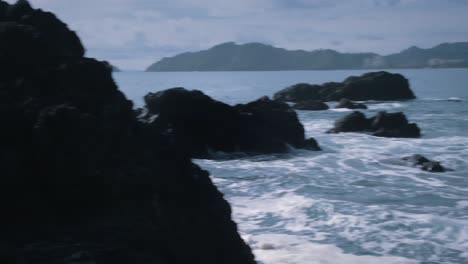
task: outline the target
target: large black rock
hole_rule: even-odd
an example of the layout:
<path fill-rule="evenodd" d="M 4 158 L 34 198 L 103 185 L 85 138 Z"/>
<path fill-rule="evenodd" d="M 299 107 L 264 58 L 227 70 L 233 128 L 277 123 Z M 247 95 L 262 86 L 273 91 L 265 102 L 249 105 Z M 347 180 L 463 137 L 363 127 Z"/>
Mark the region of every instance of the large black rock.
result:
<path fill-rule="evenodd" d="M 354 111 L 354 112 L 336 121 L 334 127 L 327 132 L 330 133 L 353 132 L 366 132 L 372 135 L 380 137 L 412 138 L 419 138 L 421 134 L 419 127 L 413 123 L 409 123 L 405 115 L 401 112 L 395 113 L 380 112 L 375 116 L 369 119 L 362 113 L 358 111 Z"/>
<path fill-rule="evenodd" d="M 307 145 L 304 136 L 304 129 L 293 109 L 285 103 L 273 101 L 266 96 L 250 103 L 231 106 L 213 99 L 198 90 L 190 91 L 183 88 L 173 88 L 154 93 L 150 93 L 145 96 L 146 112 L 144 119 L 148 120 L 153 128 L 164 133 L 171 135 L 180 147 L 189 151 L 192 157 L 201 158 L 213 158 L 212 151 L 233 152 L 244 152 L 258 154 L 284 152 L 288 150 L 288 145 L 299 148 L 306 148 L 311 149 L 310 145 Z"/>
<path fill-rule="evenodd" d="M 0 0 L 0 124 L 0 207 L 2 211 L 0 221 L 0 263 L 205 263 L 255 263 L 251 250 L 238 235 L 236 225 L 231 219 L 231 208 L 211 181 L 208 173 L 191 162 L 189 153 L 169 136 L 138 120 L 130 102 L 118 89 L 111 76 L 111 68 L 105 63 L 83 57 L 84 50 L 77 36 L 52 14 L 34 9 L 24 0 L 12 6 Z"/>
<path fill-rule="evenodd" d="M 390 73 L 383 71 L 378 72 L 369 72 L 358 77 L 353 75 L 340 83 L 333 82 L 320 85 L 314 85 L 302 83 L 288 87 L 274 94 L 274 100 L 285 102 L 298 102 L 310 100 L 333 101 L 338 101 L 345 98 L 351 100 L 361 101 L 370 100 L 399 100 L 414 99 L 415 95 L 410 88 L 408 80 L 403 75 Z"/>

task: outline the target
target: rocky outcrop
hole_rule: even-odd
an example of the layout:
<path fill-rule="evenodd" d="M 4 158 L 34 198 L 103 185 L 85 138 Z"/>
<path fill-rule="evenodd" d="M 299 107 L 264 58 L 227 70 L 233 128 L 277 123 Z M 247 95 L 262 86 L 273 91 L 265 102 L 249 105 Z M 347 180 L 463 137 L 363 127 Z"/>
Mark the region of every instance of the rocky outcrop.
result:
<path fill-rule="evenodd" d="M 357 132 L 366 131 L 370 129 L 370 122 L 363 113 L 359 112 L 360 111 L 356 111 L 346 116 L 335 121 L 334 128 L 328 131 L 328 133 L 332 133 L 353 132 Z"/>
<path fill-rule="evenodd" d="M 373 100 L 399 100 L 414 99 L 415 95 L 410 88 L 408 80 L 403 76 L 399 74 L 394 74 L 383 71 L 379 72 L 369 72 L 358 77 L 352 76 L 339 83 L 333 82 L 320 85 L 314 85 L 302 83 L 288 87 L 274 94 L 274 100 L 285 102 L 298 102 L 310 100 L 333 101 L 338 101 L 342 99 L 346 99 L 358 101 Z"/>
<path fill-rule="evenodd" d="M 307 100 L 309 101 L 302 101 L 293 105 L 292 107 L 295 109 L 300 110 L 316 111 L 327 110 L 329 109 L 329 106 L 323 102 L 321 101 L 311 100 Z"/>
<path fill-rule="evenodd" d="M 403 161 L 411 166 L 416 167 L 418 167 L 425 171 L 432 172 L 442 172 L 451 171 L 451 169 L 446 168 L 440 164 L 440 162 L 432 160 L 430 160 L 423 156 L 418 154 L 417 154 L 415 155 L 414 155 L 402 158 Z"/>
<path fill-rule="evenodd" d="M 299 148 L 307 148 L 311 150 L 311 146 L 306 144 L 304 136 L 304 129 L 293 109 L 285 103 L 273 101 L 266 96 L 250 103 L 233 106 L 214 100 L 200 91 L 196 90 L 190 91 L 183 88 L 173 88 L 166 90 L 149 94 L 144 97 L 146 104 L 145 108 L 146 115 L 142 118 L 147 120 L 155 130 L 171 135 L 180 147 L 189 151 L 192 157 L 201 158 L 214 158 L 210 155 L 213 151 L 232 152 L 245 152 L 253 154 L 284 152 L 288 150 L 288 145 Z"/>
<path fill-rule="evenodd" d="M 190 156 L 173 137 L 137 120 L 131 104 L 118 89 L 112 78 L 110 66 L 102 62 L 83 57 L 84 49 L 75 33 L 50 13 L 33 9 L 25 0 L 13 5 L 0 1 L 0 124 L 0 207 L 3 213 L 0 222 L 0 263 L 210 263 L 255 263 L 251 250 L 238 235 L 236 225 L 231 219 L 231 207 L 212 183 L 208 174 L 190 161 Z"/>
<path fill-rule="evenodd" d="M 334 107 L 337 109 L 343 108 L 352 109 L 367 109 L 367 106 L 364 104 L 360 103 L 356 103 L 348 99 L 344 98 L 345 99 L 341 99 L 337 105 Z"/>
<path fill-rule="evenodd" d="M 406 117 L 402 112 L 394 113 L 380 112 L 375 116 L 368 119 L 363 113 L 356 111 L 336 121 L 333 129 L 329 130 L 328 133 L 355 132 L 367 132 L 374 136 L 383 137 L 410 138 L 419 138 L 421 135 L 419 127 L 413 123 L 409 123 Z"/>
<path fill-rule="evenodd" d="M 375 116 L 370 119 L 370 129 L 373 133 L 374 136 L 385 137 L 415 138 L 419 138 L 421 135 L 419 127 L 414 123 L 409 123 L 405 115 L 401 112 L 393 113 L 380 112 Z"/>

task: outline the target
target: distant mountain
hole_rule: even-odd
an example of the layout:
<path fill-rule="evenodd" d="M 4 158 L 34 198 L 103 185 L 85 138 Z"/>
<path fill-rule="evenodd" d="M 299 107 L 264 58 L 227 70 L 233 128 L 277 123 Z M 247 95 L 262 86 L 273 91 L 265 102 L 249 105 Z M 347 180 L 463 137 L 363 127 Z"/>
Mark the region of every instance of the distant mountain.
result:
<path fill-rule="evenodd" d="M 447 43 L 441 44 L 429 49 L 422 49 L 414 46 L 399 53 L 390 55 L 384 57 L 385 65 L 391 68 L 412 68 L 437 67 L 441 68 L 454 67 L 468 67 L 468 42 L 460 42 L 458 43 Z"/>
<path fill-rule="evenodd" d="M 409 68 L 444 67 L 468 67 L 468 42 L 442 44 L 430 49 L 421 49 L 417 47 L 412 47 L 399 53 L 386 56 L 382 56 L 374 53 L 342 53 L 328 49 L 311 51 L 297 50 L 288 50 L 259 43 L 251 43 L 239 45 L 232 42 L 228 42 L 213 47 L 207 50 L 179 54 L 173 57 L 165 58 L 148 67 L 146 71 L 263 71 L 286 70 L 324 70 L 347 69 Z"/>

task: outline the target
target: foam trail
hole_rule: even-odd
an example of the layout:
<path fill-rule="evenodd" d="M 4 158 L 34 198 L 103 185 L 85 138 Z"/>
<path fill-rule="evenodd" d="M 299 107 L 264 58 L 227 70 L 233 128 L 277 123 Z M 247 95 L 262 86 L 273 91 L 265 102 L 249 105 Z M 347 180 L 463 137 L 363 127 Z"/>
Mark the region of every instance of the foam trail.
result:
<path fill-rule="evenodd" d="M 248 241 L 250 242 L 256 256 L 258 260 L 264 263 L 293 264 L 344 264 L 373 264 L 377 263 L 384 264 L 412 264 L 418 262 L 401 257 L 381 256 L 358 256 L 344 253 L 342 250 L 334 246 L 308 242 L 305 238 L 295 236 L 271 234 L 264 234 L 250 237 Z"/>

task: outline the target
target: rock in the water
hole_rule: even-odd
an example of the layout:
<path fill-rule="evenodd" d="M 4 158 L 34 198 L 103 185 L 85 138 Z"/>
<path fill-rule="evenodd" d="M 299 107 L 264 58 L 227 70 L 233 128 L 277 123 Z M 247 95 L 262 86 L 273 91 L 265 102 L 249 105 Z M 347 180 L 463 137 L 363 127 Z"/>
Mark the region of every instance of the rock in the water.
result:
<path fill-rule="evenodd" d="M 329 108 L 329 106 L 325 103 L 321 101 L 311 100 L 307 100 L 309 101 L 302 101 L 293 105 L 292 107 L 295 109 L 300 110 L 306 110 L 313 111 L 328 110 Z"/>
<path fill-rule="evenodd" d="M 358 77 L 353 75 L 340 83 L 333 82 L 320 85 L 312 85 L 303 83 L 294 85 L 275 93 L 274 100 L 286 102 L 298 102 L 310 100 L 333 101 L 338 101 L 345 98 L 351 100 L 359 101 L 372 100 L 399 100 L 414 99 L 415 95 L 410 88 L 408 80 L 403 75 L 390 73 L 383 71 L 378 72 L 369 72 Z"/>
<path fill-rule="evenodd" d="M 380 137 L 386 137 L 405 138 L 417 138 L 421 137 L 421 133 L 420 129 L 416 124 L 412 123 L 410 123 L 398 128 L 392 129 L 388 129 L 382 128 L 372 133 L 372 135 Z"/>
<path fill-rule="evenodd" d="M 443 172 L 450 171 L 450 169 L 448 169 L 441 165 L 440 162 L 430 160 L 423 156 L 418 154 L 415 155 L 402 158 L 402 160 L 410 164 L 411 166 L 420 167 L 422 170 L 432 172 Z"/>
<path fill-rule="evenodd" d="M 367 106 L 364 104 L 360 103 L 356 103 L 348 99 L 344 98 L 339 101 L 339 103 L 334 107 L 337 109 L 341 108 L 354 109 L 367 109 Z"/>
<path fill-rule="evenodd" d="M 371 125 L 370 129 L 373 133 L 374 136 L 385 137 L 415 138 L 420 138 L 421 134 L 419 127 L 413 123 L 409 123 L 406 117 L 402 112 L 392 113 L 383 112 L 379 112 L 375 117 L 371 118 Z"/>
<path fill-rule="evenodd" d="M 338 119 L 335 123 L 334 128 L 328 131 L 328 133 L 354 132 L 357 132 L 364 131 L 368 130 L 370 126 L 370 122 L 363 113 L 362 113 L 358 111 L 354 111 L 354 112 L 342 118 Z"/>
<path fill-rule="evenodd" d="M 181 88 L 173 88 L 166 90 L 149 94 L 145 96 L 146 109 L 149 116 L 158 115 L 151 123 L 153 127 L 160 131 L 166 131 L 173 136 L 180 146 L 188 150 L 192 157 L 203 158 L 214 158 L 209 154 L 213 151 L 259 153 L 269 153 L 284 152 L 288 150 L 288 145 L 299 148 L 305 144 L 304 129 L 293 109 L 285 103 L 270 100 L 267 96 L 249 103 L 231 106 L 213 99 L 197 90 L 191 91 Z"/>
<path fill-rule="evenodd" d="M 306 139 L 303 143 L 296 147 L 303 149 L 315 151 L 320 151 L 321 149 L 321 148 L 318 143 L 314 138 L 308 138 L 310 139 Z"/>
<path fill-rule="evenodd" d="M 110 67 L 103 62 L 83 57 L 84 50 L 77 36 L 52 14 L 31 8 L 27 1 L 23 0 L 12 6 L 0 0 L 0 122 L 2 126 L 0 133 L 0 205 L 2 209 L 0 221 L 0 263 L 209 263 L 254 264 L 254 255 L 238 234 L 236 225 L 231 219 L 231 208 L 212 182 L 208 173 L 191 162 L 189 154 L 168 136 L 137 120 L 132 104 L 118 89 L 112 78 Z"/>
<path fill-rule="evenodd" d="M 375 116 L 368 119 L 362 112 L 356 111 L 336 121 L 334 128 L 330 129 L 327 133 L 354 132 L 366 132 L 379 137 L 413 138 L 419 138 L 421 134 L 419 127 L 413 123 L 409 123 L 405 115 L 401 112 L 395 113 L 380 112 Z"/>

